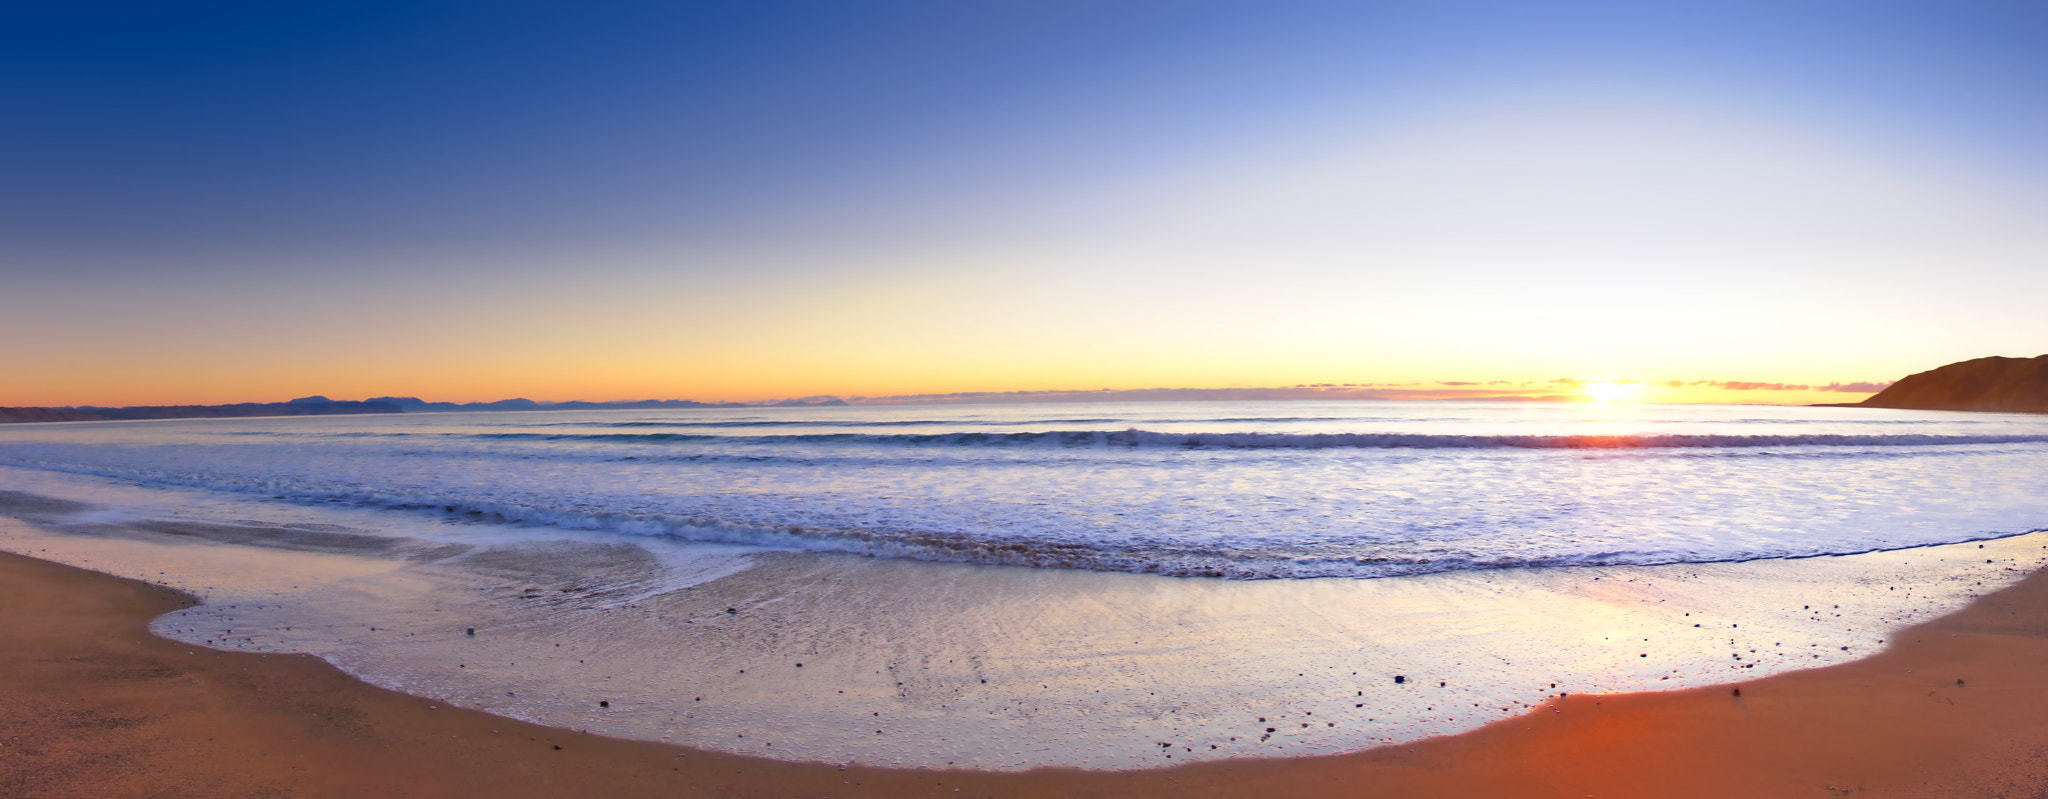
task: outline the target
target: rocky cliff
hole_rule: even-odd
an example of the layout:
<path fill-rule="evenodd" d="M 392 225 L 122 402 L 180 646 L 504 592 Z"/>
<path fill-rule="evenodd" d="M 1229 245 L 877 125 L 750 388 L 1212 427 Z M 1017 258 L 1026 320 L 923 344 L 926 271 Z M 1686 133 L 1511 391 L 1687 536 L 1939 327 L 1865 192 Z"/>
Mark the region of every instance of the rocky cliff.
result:
<path fill-rule="evenodd" d="M 1987 357 L 1954 363 L 1906 377 L 1859 404 L 1863 406 L 1905 409 L 2048 413 L 2048 354 L 2031 358 Z"/>

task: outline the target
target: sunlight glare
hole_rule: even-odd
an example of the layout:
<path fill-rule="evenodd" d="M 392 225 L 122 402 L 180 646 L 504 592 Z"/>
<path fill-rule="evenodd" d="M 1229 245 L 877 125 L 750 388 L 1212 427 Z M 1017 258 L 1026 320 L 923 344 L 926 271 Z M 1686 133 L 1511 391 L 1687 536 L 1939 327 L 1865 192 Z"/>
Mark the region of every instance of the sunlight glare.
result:
<path fill-rule="evenodd" d="M 1593 401 L 1601 403 L 1633 402 L 1642 394 L 1643 385 L 1635 380 L 1618 379 L 1589 380 L 1581 386 L 1581 392 Z"/>

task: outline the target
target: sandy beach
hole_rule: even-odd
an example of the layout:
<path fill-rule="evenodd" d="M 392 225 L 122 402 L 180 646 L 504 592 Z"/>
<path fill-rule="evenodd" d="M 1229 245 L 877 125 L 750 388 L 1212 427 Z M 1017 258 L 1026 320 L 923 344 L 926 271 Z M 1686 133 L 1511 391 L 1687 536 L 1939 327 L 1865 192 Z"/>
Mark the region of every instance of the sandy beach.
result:
<path fill-rule="evenodd" d="M 1902 631 L 1885 650 L 1859 661 L 1716 688 L 1626 695 L 1573 695 L 1467 734 L 1331 757 L 1220 761 L 1167 769 L 1120 772 L 1043 769 L 1022 773 L 898 770 L 780 762 L 547 728 L 445 706 L 364 684 L 309 656 L 216 652 L 149 635 L 149 620 L 193 602 L 174 590 L 14 555 L 0 555 L 0 752 L 0 795 L 57 797 L 196 795 L 219 796 L 1241 796 L 1279 792 L 1302 796 L 1722 797 L 1727 796 L 2031 796 L 2048 787 L 2048 682 L 2037 664 L 2048 661 L 2048 579 L 2039 572 L 1948 617 Z"/>
<path fill-rule="evenodd" d="M 1281 3 L 15 4 L 0 41 L 0 277 L 0 798 L 1118 797 L 1687 799 L 2048 796 L 2048 240 L 2048 3 Z"/>

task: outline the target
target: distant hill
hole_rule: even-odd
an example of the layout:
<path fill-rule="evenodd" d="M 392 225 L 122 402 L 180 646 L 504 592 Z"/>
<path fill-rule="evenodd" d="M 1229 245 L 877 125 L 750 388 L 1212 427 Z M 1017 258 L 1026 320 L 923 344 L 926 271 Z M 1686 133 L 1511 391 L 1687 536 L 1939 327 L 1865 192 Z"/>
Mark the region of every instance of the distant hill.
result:
<path fill-rule="evenodd" d="M 0 423 L 202 418 L 299 416 L 341 414 L 566 410 L 635 410 L 716 408 L 807 407 L 845 406 L 849 403 L 836 398 L 784 400 L 772 403 L 708 403 L 689 400 L 656 400 L 600 402 L 578 401 L 543 403 L 524 398 L 472 403 L 428 402 L 415 397 L 382 397 L 361 401 L 335 401 L 323 396 L 311 396 L 280 403 L 243 403 L 227 405 L 138 406 L 117 408 L 93 407 L 0 407 Z"/>
<path fill-rule="evenodd" d="M 1857 404 L 1862 406 L 1904 409 L 2048 413 L 2048 354 L 2031 358 L 1987 357 L 1954 363 L 1905 377 L 1879 393 Z"/>
<path fill-rule="evenodd" d="M 446 412 L 559 410 L 644 410 L 665 409 L 844 406 L 848 403 L 835 398 L 820 400 L 785 400 L 774 403 L 708 403 L 690 400 L 653 400 L 596 402 L 574 401 L 543 403 L 521 398 L 486 402 L 457 403 L 447 402 L 427 402 L 414 397 L 379 397 L 367 401 L 392 404 L 409 413 Z"/>
<path fill-rule="evenodd" d="M 138 406 L 115 408 L 87 407 L 0 407 L 0 423 L 205 418 L 229 418 L 357 414 L 401 413 L 400 407 L 388 403 L 353 401 L 331 401 L 316 397 L 281 403 L 244 403 L 224 405 Z"/>

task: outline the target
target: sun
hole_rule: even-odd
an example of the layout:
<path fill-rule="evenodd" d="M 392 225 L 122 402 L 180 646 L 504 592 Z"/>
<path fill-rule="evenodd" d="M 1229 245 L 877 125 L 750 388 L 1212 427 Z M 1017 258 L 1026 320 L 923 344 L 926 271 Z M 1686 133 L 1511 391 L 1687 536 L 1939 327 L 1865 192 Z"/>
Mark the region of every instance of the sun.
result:
<path fill-rule="evenodd" d="M 1637 381 L 1617 378 L 1585 381 L 1580 388 L 1581 393 L 1597 403 L 1634 402 L 1641 393 L 1643 386 Z"/>

